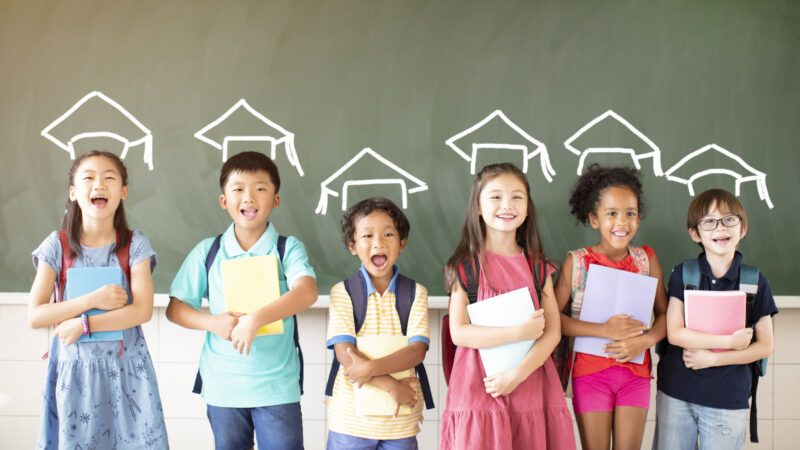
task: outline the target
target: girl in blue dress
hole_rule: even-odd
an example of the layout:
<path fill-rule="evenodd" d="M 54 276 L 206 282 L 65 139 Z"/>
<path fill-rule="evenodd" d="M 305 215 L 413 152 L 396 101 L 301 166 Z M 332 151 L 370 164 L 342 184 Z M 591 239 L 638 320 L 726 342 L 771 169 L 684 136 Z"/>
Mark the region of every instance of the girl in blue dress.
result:
<path fill-rule="evenodd" d="M 55 326 L 50 351 L 44 395 L 44 408 L 37 448 L 52 449 L 162 449 L 169 447 L 155 372 L 140 324 L 150 321 L 153 308 L 153 287 L 151 273 L 156 264 L 155 253 L 145 235 L 128 228 L 122 202 L 128 195 L 127 171 L 121 160 L 111 152 L 91 151 L 78 158 L 69 170 L 69 198 L 60 231 L 52 232 L 33 253 L 33 262 L 37 269 L 29 300 L 29 322 L 34 329 Z M 120 266 L 123 270 L 123 286 L 107 285 L 84 295 L 63 302 L 66 268 Z M 82 335 L 94 332 L 122 330 L 122 339 L 117 341 L 77 341 Z M 103 314 L 86 316 L 91 309 L 106 310 Z"/>

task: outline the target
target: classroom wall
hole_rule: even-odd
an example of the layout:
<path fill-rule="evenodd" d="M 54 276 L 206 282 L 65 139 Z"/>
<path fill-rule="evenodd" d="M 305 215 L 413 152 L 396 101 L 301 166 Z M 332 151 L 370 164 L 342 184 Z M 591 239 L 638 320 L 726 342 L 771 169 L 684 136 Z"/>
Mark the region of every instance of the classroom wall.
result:
<path fill-rule="evenodd" d="M 31 449 L 35 443 L 41 410 L 41 391 L 44 381 L 46 361 L 39 359 L 49 343 L 48 330 L 31 330 L 27 324 L 27 309 L 18 294 L 11 301 L 8 294 L 0 294 L 0 414 L 0 447 L 6 450 Z M 164 307 L 157 307 L 153 319 L 143 326 L 158 377 L 171 448 L 178 449 L 213 449 L 212 435 L 205 414 L 205 404 L 191 391 L 202 342 L 201 333 L 183 329 L 167 321 Z M 794 449 L 800 440 L 800 391 L 796 387 L 800 382 L 800 322 L 800 309 L 793 309 L 791 302 L 799 303 L 795 297 L 778 302 L 782 310 L 775 318 L 775 349 L 767 375 L 759 384 L 760 445 L 748 444 L 745 448 L 760 449 Z M 304 423 L 305 447 L 309 450 L 324 450 L 325 428 L 324 387 L 331 355 L 325 348 L 328 309 L 318 306 L 299 316 L 301 342 L 306 362 L 306 392 L 302 400 Z M 426 412 L 419 443 L 422 450 L 438 448 L 438 421 L 447 395 L 440 364 L 439 327 L 444 309 L 430 309 L 430 320 L 432 341 L 426 360 L 437 408 Z M 650 449 L 654 425 L 654 412 L 651 408 L 647 423 L 643 448 Z"/>

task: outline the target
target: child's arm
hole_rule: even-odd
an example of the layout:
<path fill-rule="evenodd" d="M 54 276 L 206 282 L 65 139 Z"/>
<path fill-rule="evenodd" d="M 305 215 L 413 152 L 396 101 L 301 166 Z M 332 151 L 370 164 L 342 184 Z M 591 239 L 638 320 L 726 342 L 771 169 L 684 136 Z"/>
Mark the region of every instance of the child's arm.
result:
<path fill-rule="evenodd" d="M 388 374 L 383 374 L 372 376 L 366 379 L 356 380 L 352 379 L 350 375 L 350 371 L 354 366 L 363 365 L 370 362 L 368 358 L 360 352 L 357 349 L 352 343 L 346 342 L 334 344 L 334 349 L 337 359 L 340 363 L 345 376 L 352 382 L 358 386 L 368 383 L 389 393 L 395 400 L 398 404 L 398 409 L 402 404 L 413 408 L 417 402 L 416 393 L 411 386 L 410 377 L 398 381 Z M 423 346 L 422 354 L 424 359 L 425 348 L 425 344 L 421 342 L 416 342 L 411 346 L 418 345 Z M 415 364 L 405 369 L 394 370 L 401 371 L 416 366 L 421 360 Z M 393 355 L 401 353 L 404 349 L 392 354 Z"/>
<path fill-rule="evenodd" d="M 351 362 L 345 370 L 345 376 L 351 381 L 359 386 L 370 381 L 374 377 L 412 369 L 423 361 L 427 350 L 427 344 L 420 342 L 414 342 L 408 346 L 384 357 L 378 358 L 371 360 L 356 352 L 356 350 L 350 343 L 346 351 Z M 337 359 L 339 354 L 337 350 Z"/>
<path fill-rule="evenodd" d="M 609 356 L 614 358 L 621 362 L 628 362 L 649 348 L 655 345 L 666 336 L 666 318 L 667 302 L 666 289 L 663 283 L 661 265 L 655 253 L 651 262 L 650 275 L 658 280 L 653 308 L 654 317 L 654 321 L 648 332 L 642 335 L 610 343 L 606 345 L 605 349 Z"/>
<path fill-rule="evenodd" d="M 773 349 L 773 325 L 771 316 L 767 315 L 761 317 L 755 326 L 756 341 L 752 343 L 744 349 L 725 352 L 714 352 L 707 350 L 684 350 L 683 355 L 684 362 L 687 368 L 695 369 L 695 370 L 718 366 L 747 364 L 771 356 Z"/>
<path fill-rule="evenodd" d="M 484 381 L 486 392 L 494 397 L 505 396 L 513 392 L 519 384 L 525 380 L 532 373 L 544 364 L 560 341 L 561 335 L 560 330 L 559 311 L 554 292 L 551 278 L 548 276 L 542 294 L 541 308 L 544 312 L 545 326 L 544 333 L 536 340 L 535 344 L 518 366 L 511 370 L 486 377 Z"/>
<path fill-rule="evenodd" d="M 359 385 L 367 382 L 373 377 L 395 373 L 412 369 L 423 362 L 428 348 L 430 332 L 429 327 L 428 293 L 424 286 L 418 285 L 415 290 L 415 295 L 413 303 L 410 309 L 406 325 L 406 333 L 407 345 L 383 357 L 371 359 L 355 354 L 355 348 L 347 347 L 347 352 L 352 364 L 345 370 L 345 376 L 351 381 Z"/>
<path fill-rule="evenodd" d="M 306 310 L 316 302 L 318 293 L 316 280 L 310 276 L 302 276 L 295 281 L 291 289 L 277 299 L 247 315 L 241 316 L 231 334 L 231 339 L 235 348 L 241 353 L 249 354 L 251 344 L 256 335 L 257 331 L 260 327 L 296 314 Z"/>
<path fill-rule="evenodd" d="M 451 289 L 449 307 L 449 322 L 452 341 L 455 345 L 476 349 L 493 347 L 507 343 L 540 338 L 545 328 L 545 315 L 541 308 L 533 314 L 523 324 L 507 327 L 494 327 L 474 325 L 469 322 L 467 311 L 468 298 L 466 293 L 456 280 Z"/>
<path fill-rule="evenodd" d="M 634 337 L 641 336 L 647 328 L 645 324 L 631 318 L 627 315 L 615 315 L 604 323 L 595 323 L 582 321 L 577 318 L 573 318 L 563 313 L 560 313 L 561 331 L 565 336 L 590 336 L 604 338 L 615 341 L 619 341 Z M 557 283 L 555 292 L 558 310 L 560 312 L 564 310 L 571 295 L 572 291 L 571 285 L 573 266 L 572 256 L 568 254 L 564 261 Z"/>
<path fill-rule="evenodd" d="M 237 316 L 232 315 L 226 312 L 217 315 L 213 315 L 208 312 L 194 309 L 193 307 L 177 298 L 171 296 L 166 312 L 167 318 L 172 322 L 186 328 L 211 332 L 225 340 L 231 341 L 231 333 L 238 320 Z"/>
<path fill-rule="evenodd" d="M 667 312 L 667 336 L 670 344 L 687 349 L 696 349 L 701 350 L 714 348 L 739 350 L 744 349 L 750 344 L 753 332 L 752 328 L 744 328 L 736 331 L 730 335 L 717 335 L 705 333 L 689 329 L 685 327 L 684 315 L 684 302 L 675 297 L 671 297 L 669 301 Z"/>
<path fill-rule="evenodd" d="M 40 260 L 38 266 L 36 277 L 32 285 L 28 305 L 28 318 L 31 328 L 44 328 L 76 317 L 91 309 L 111 310 L 123 307 L 127 301 L 127 294 L 124 289 L 118 286 L 110 285 L 104 286 L 91 293 L 66 301 L 50 303 L 50 299 L 57 274 L 44 260 Z"/>
<path fill-rule="evenodd" d="M 151 319 L 153 307 L 153 289 L 150 258 L 146 258 L 131 268 L 131 282 L 132 302 L 121 308 L 102 314 L 89 317 L 89 328 L 92 332 L 124 330 L 145 323 Z M 55 329 L 55 333 L 68 345 L 77 340 L 83 333 L 82 319 L 78 317 L 64 321 Z"/>

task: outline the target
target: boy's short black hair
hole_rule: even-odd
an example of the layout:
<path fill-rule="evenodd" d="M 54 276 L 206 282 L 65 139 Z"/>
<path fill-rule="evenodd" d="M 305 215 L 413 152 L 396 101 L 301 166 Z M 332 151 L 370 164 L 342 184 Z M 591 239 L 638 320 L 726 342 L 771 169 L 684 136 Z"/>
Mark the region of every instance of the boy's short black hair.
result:
<path fill-rule="evenodd" d="M 225 185 L 229 177 L 232 172 L 239 172 L 252 173 L 261 171 L 266 172 L 275 187 L 275 193 L 278 194 L 280 187 L 280 178 L 277 166 L 271 159 L 262 153 L 253 151 L 247 151 L 236 154 L 225 162 L 221 169 L 219 182 L 220 188 L 224 193 Z"/>
<path fill-rule="evenodd" d="M 360 201 L 348 209 L 344 214 L 340 222 L 343 241 L 348 250 L 355 241 L 354 236 L 357 221 L 362 218 L 376 211 L 384 212 L 392 218 L 394 225 L 398 232 L 400 240 L 403 241 L 408 238 L 410 231 L 410 224 L 402 210 L 392 201 L 383 197 L 372 197 Z"/>
<path fill-rule="evenodd" d="M 603 191 L 610 187 L 627 187 L 636 195 L 639 215 L 643 216 L 645 204 L 642 185 L 639 171 L 630 167 L 607 167 L 593 162 L 577 180 L 573 186 L 569 200 L 570 212 L 580 223 L 588 224 L 590 214 L 595 212 Z"/>

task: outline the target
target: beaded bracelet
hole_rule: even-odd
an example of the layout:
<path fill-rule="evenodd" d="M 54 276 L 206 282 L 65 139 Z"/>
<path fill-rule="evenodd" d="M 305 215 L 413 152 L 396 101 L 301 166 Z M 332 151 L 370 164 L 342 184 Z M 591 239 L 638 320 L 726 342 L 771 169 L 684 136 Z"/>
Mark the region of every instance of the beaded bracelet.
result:
<path fill-rule="evenodd" d="M 91 336 L 91 332 L 90 330 L 88 317 L 85 313 L 81 315 L 83 330 L 83 335 L 87 335 Z"/>

